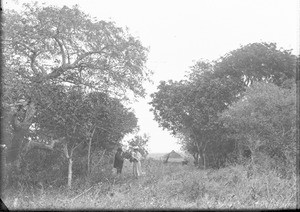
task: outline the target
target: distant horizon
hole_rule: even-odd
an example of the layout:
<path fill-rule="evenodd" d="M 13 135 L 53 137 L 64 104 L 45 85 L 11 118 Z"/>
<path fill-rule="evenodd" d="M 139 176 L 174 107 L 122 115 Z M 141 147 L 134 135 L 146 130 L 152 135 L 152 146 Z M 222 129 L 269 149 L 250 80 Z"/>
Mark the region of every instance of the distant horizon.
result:
<path fill-rule="evenodd" d="M 171 152 L 172 151 L 174 151 L 172 150 L 170 151 L 164 152 L 149 152 L 148 155 L 151 154 L 166 154 Z M 175 152 L 185 154 L 187 154 L 183 151 L 181 150 L 177 151 L 179 150 L 174 150 Z"/>

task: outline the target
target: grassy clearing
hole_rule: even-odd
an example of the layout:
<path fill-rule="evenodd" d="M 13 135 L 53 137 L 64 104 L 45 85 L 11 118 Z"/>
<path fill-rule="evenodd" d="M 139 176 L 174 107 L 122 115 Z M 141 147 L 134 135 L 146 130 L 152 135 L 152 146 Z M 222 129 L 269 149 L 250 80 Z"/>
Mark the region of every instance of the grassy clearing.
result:
<path fill-rule="evenodd" d="M 131 164 L 125 162 L 124 172 L 122 177 L 112 176 L 108 179 L 105 179 L 92 187 L 80 188 L 75 188 L 69 191 L 63 188 L 59 189 L 48 189 L 42 192 L 33 191 L 29 192 L 21 191 L 17 192 L 7 191 L 2 199 L 9 209 L 125 209 L 134 209 L 173 208 L 205 209 L 209 208 L 220 209 L 238 209 L 242 208 L 253 209 L 263 209 L 296 208 L 296 176 L 292 176 L 288 179 L 281 178 L 274 172 L 258 172 L 249 177 L 246 167 L 240 165 L 227 167 L 219 170 L 198 170 L 191 166 L 183 166 L 180 164 L 163 164 L 157 161 L 151 160 L 147 160 L 143 163 L 143 167 L 147 174 L 139 179 L 133 179 L 131 172 Z"/>

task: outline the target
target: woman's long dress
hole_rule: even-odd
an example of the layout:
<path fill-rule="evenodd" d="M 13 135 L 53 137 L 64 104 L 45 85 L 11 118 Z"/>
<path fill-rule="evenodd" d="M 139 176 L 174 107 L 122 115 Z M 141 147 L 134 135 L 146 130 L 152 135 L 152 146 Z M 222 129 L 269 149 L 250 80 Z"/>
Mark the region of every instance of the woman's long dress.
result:
<path fill-rule="evenodd" d="M 133 152 L 132 157 L 137 160 L 133 162 L 133 175 L 136 177 L 138 177 L 142 175 L 141 164 L 140 160 L 141 158 L 141 154 L 138 152 Z"/>

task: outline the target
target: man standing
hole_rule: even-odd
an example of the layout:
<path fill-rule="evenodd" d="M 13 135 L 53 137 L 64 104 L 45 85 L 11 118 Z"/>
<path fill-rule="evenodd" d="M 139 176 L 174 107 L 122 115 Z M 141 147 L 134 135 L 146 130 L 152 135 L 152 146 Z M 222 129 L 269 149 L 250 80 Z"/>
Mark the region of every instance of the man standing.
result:
<path fill-rule="evenodd" d="M 117 150 L 116 154 L 115 155 L 114 163 L 113 167 L 117 169 L 117 174 L 121 174 L 123 166 L 124 159 L 123 155 L 123 151 L 121 147 L 120 146 Z"/>

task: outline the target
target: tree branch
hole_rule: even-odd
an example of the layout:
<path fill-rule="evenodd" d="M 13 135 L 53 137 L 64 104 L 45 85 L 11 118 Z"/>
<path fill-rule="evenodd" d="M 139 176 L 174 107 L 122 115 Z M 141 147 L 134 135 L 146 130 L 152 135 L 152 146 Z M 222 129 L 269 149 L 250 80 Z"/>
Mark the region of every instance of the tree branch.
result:
<path fill-rule="evenodd" d="M 73 153 L 73 151 L 81 145 L 84 141 L 85 140 L 82 141 L 77 145 L 71 149 L 71 153 Z"/>
<path fill-rule="evenodd" d="M 34 65 L 37 55 L 37 52 L 33 51 L 32 52 L 32 56 L 31 54 L 30 59 L 31 63 L 30 61 L 31 69 L 33 70 L 35 74 L 38 74 L 38 71 Z"/>
<path fill-rule="evenodd" d="M 18 44 L 24 47 L 30 51 L 31 52 L 35 52 L 35 50 L 30 47 L 29 46 L 25 44 L 20 42 L 16 42 L 16 44 Z"/>
<path fill-rule="evenodd" d="M 54 145 L 57 143 L 64 141 L 65 137 L 62 137 L 62 138 L 51 140 L 50 139 L 50 144 L 48 144 L 36 141 L 29 141 L 27 145 L 27 151 L 32 148 L 36 146 L 42 148 L 44 148 L 52 150 L 54 149 Z"/>
<path fill-rule="evenodd" d="M 65 48 L 65 53 L 67 62 L 66 60 L 67 65 L 68 64 L 70 64 L 70 55 L 68 49 L 65 47 L 67 46 L 64 39 L 63 41 L 62 39 L 62 44 Z"/>
<path fill-rule="evenodd" d="M 29 126 L 33 123 L 32 122 L 31 123 L 32 119 L 34 116 L 36 112 L 35 103 L 33 102 L 29 102 L 29 104 L 27 106 L 26 110 L 26 114 L 23 122 L 24 124 L 23 128 L 24 127 L 27 127 L 25 128 L 31 127 Z"/>
<path fill-rule="evenodd" d="M 67 144 L 66 142 L 63 146 L 63 151 L 67 159 L 69 159 L 69 155 L 67 145 Z"/>
<path fill-rule="evenodd" d="M 66 64 L 66 56 L 64 51 L 63 46 L 57 38 L 56 39 L 60 46 L 62 54 L 62 64 L 60 67 L 54 68 L 53 67 L 53 71 L 47 75 L 41 78 L 36 81 L 38 83 L 43 82 L 43 81 L 59 77 L 62 74 L 67 70 L 72 69 L 79 68 L 81 64 L 79 64 L 81 60 L 82 60 L 88 56 L 95 54 L 102 54 L 104 49 L 106 49 L 108 46 L 103 47 L 101 50 L 97 51 L 86 52 L 86 53 L 80 55 L 73 63 L 74 64 Z"/>
<path fill-rule="evenodd" d="M 35 61 L 36 66 L 41 70 L 44 75 L 48 74 L 47 73 L 45 69 L 36 62 L 38 61 Z"/>
<path fill-rule="evenodd" d="M 102 54 L 105 49 L 109 47 L 107 46 L 106 46 L 102 48 L 98 51 L 93 51 L 87 52 L 83 54 L 82 54 L 79 56 L 78 57 L 74 62 L 72 65 L 73 66 L 77 66 L 79 62 L 88 56 L 92 55 L 93 54 Z"/>
<path fill-rule="evenodd" d="M 66 64 L 66 56 L 63 45 L 57 37 L 57 35 L 53 37 L 54 39 L 58 44 L 60 48 L 62 57 L 62 62 L 61 67 L 64 67 Z"/>
<path fill-rule="evenodd" d="M 11 124 L 14 130 L 16 130 L 21 127 L 21 125 L 17 118 L 17 114 L 18 110 L 15 106 L 12 108 L 11 120 Z"/>

